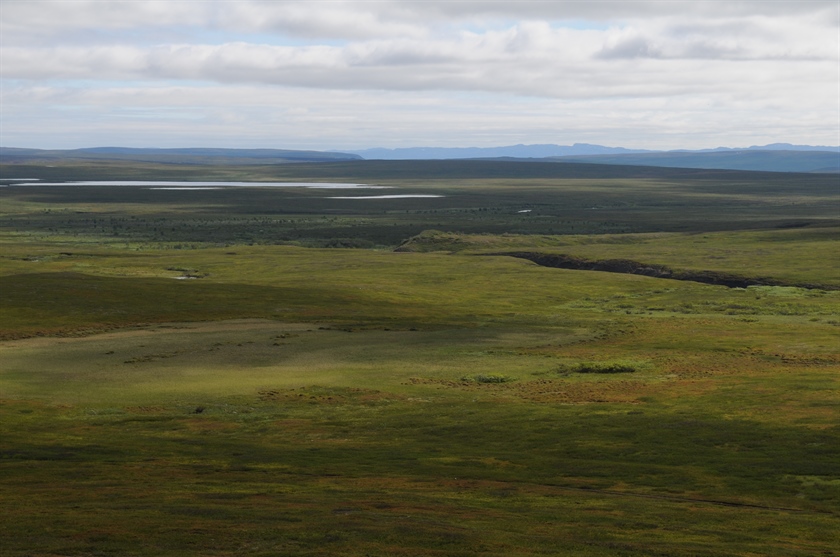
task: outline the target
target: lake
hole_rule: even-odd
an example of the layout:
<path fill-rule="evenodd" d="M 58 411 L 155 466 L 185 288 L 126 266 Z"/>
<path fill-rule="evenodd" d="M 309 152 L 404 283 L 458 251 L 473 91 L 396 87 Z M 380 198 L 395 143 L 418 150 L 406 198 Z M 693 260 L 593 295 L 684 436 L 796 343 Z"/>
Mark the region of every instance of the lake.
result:
<path fill-rule="evenodd" d="M 328 199 L 391 199 L 416 198 L 438 198 L 445 197 L 441 195 L 425 194 L 396 194 L 394 195 L 359 196 L 332 196 Z"/>
<path fill-rule="evenodd" d="M 35 184 L 25 183 L 34 179 L 4 179 L 4 181 L 16 182 L 25 182 L 23 183 L 11 183 L 10 186 L 113 186 L 146 187 L 153 189 L 201 189 L 231 187 L 287 187 L 329 189 L 385 189 L 389 186 L 381 186 L 351 183 L 320 183 L 298 182 L 215 182 L 195 181 L 191 182 L 177 181 L 136 181 L 120 180 L 98 181 L 54 182 L 39 182 Z"/>

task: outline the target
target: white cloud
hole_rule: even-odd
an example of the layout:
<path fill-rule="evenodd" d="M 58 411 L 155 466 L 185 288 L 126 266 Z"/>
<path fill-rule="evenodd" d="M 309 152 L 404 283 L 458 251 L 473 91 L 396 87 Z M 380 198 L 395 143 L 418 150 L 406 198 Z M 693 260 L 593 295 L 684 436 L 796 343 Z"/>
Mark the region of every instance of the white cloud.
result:
<path fill-rule="evenodd" d="M 186 146 L 311 148 L 317 149 L 431 145 L 458 146 L 487 146 L 521 143 L 560 143 L 587 142 L 648 148 L 739 146 L 770 143 L 778 139 L 778 129 L 786 129 L 785 139 L 804 144 L 823 137 L 822 143 L 835 143 L 837 129 L 817 106 L 770 103 L 754 98 L 737 102 L 710 94 L 701 101 L 695 96 L 651 98 L 540 100 L 482 95 L 411 92 L 384 92 L 376 96 L 373 109 L 369 92 L 309 90 L 305 96 L 297 90 L 241 85 L 235 86 L 217 85 L 199 88 L 142 84 L 136 87 L 97 89 L 22 87 L 3 92 L 2 103 L 6 109 L 0 145 L 67 147 L 114 144 L 113 137 L 123 138 L 118 143 L 131 146 Z"/>
<path fill-rule="evenodd" d="M 313 39 L 423 38 L 441 28 L 471 26 L 484 27 L 492 23 L 528 20 L 553 22 L 584 21 L 615 24 L 662 19 L 702 22 L 764 17 L 785 21 L 789 18 L 810 18 L 818 25 L 836 26 L 838 17 L 837 0 L 806 0 L 759 2 L 752 0 L 681 0 L 663 1 L 651 0 L 571 1 L 553 2 L 521 0 L 514 2 L 458 0 L 440 1 L 412 1 L 390 0 L 368 1 L 336 0 L 324 2 L 293 0 L 131 0 L 116 2 L 97 0 L 0 0 L 2 11 L 0 33 L 12 42 L 55 40 L 65 38 L 81 41 L 111 37 L 109 30 L 136 30 L 154 35 L 151 30 L 170 27 L 183 30 L 192 27 L 252 33 L 274 32 Z M 73 32 L 79 30 L 92 32 L 87 37 Z"/>
<path fill-rule="evenodd" d="M 728 1 L 520 2 L 340 1 L 184 1 L 0 0 L 0 77 L 3 81 L 1 144 L 16 145 L 25 137 L 58 137 L 78 124 L 78 114 L 97 124 L 86 128 L 91 137 L 153 137 L 155 130 L 165 130 L 167 139 L 195 145 L 215 133 L 226 140 L 269 141 L 290 122 L 306 147 L 397 145 L 429 144 L 498 145 L 507 139 L 528 143 L 568 140 L 650 147 L 683 134 L 685 140 L 674 147 L 728 145 L 727 138 L 751 136 L 749 144 L 778 141 L 840 143 L 840 54 L 840 6 L 835 0 L 783 2 Z"/>
<path fill-rule="evenodd" d="M 0 58 L 5 79 L 47 80 L 64 79 L 107 80 L 193 80 L 223 83 L 260 83 L 269 85 L 337 89 L 480 91 L 546 97 L 658 96 L 714 90 L 724 93 L 737 90 L 743 82 L 757 79 L 787 82 L 790 65 L 815 69 L 807 84 L 829 87 L 838 74 L 836 56 L 823 46 L 824 35 L 789 47 L 746 40 L 679 41 L 661 32 L 658 39 L 646 39 L 646 30 L 628 29 L 588 30 L 552 29 L 545 24 L 525 23 L 504 30 L 461 34 L 458 38 L 430 40 L 404 39 L 357 42 L 342 46 L 273 46 L 238 42 L 218 45 L 173 44 L 146 48 L 134 46 L 83 46 L 40 48 L 3 48 Z M 739 82 L 716 79 L 737 67 Z M 743 64 L 747 60 L 760 63 Z"/>

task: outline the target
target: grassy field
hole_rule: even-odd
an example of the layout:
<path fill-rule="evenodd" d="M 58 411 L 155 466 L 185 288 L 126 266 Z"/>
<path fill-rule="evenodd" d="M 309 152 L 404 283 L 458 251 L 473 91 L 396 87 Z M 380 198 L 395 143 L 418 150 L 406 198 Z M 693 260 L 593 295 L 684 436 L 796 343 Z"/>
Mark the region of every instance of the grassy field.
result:
<path fill-rule="evenodd" d="M 480 235 L 427 231 L 409 239 L 400 247 L 400 251 L 419 252 L 437 252 L 479 255 L 483 254 L 527 252 L 545 254 L 561 254 L 597 261 L 631 258 L 636 261 L 687 271 L 708 271 L 734 274 L 745 277 L 766 277 L 793 284 L 821 284 L 830 289 L 840 286 L 840 252 L 836 248 L 840 227 L 826 226 L 785 229 L 712 232 L 543 236 L 535 235 Z"/>
<path fill-rule="evenodd" d="M 636 170 L 637 174 L 596 176 L 588 166 L 556 168 L 546 164 L 494 166 L 329 164 L 205 169 L 140 165 L 2 167 L 2 176 L 59 179 L 325 179 L 390 185 L 399 193 L 435 193 L 447 197 L 355 201 L 352 210 L 325 191 L 254 188 L 184 191 L 72 186 L 0 188 L 0 478 L 6 517 L 0 524 L 0 555 L 227 555 L 375 556 L 568 555 L 805 556 L 838 554 L 840 523 L 840 298 L 837 256 L 836 177 Z M 638 262 L 826 285 L 826 289 L 777 286 L 735 288 L 617 273 L 546 268 L 521 259 L 486 253 L 520 250 Z"/>
<path fill-rule="evenodd" d="M 48 232 L 73 242 L 88 238 L 97 243 L 104 237 L 117 241 L 187 247 L 200 244 L 289 244 L 307 247 L 352 247 L 389 249 L 426 230 L 478 234 L 567 235 L 582 234 L 721 231 L 840 225 L 837 176 L 823 175 L 684 170 L 594 165 L 465 161 L 364 161 L 351 163 L 291 164 L 268 166 L 218 167 L 159 165 L 58 165 L 52 166 L 0 165 L 0 178 L 29 177 L 53 181 L 105 179 L 211 181 L 227 180 L 356 182 L 391 188 L 386 190 L 357 190 L 349 195 L 403 194 L 441 195 L 437 198 L 347 200 L 332 198 L 348 192 L 294 188 L 231 188 L 192 191 L 121 187 L 39 187 L 34 185 L 0 188 L 0 227 L 23 234 Z"/>

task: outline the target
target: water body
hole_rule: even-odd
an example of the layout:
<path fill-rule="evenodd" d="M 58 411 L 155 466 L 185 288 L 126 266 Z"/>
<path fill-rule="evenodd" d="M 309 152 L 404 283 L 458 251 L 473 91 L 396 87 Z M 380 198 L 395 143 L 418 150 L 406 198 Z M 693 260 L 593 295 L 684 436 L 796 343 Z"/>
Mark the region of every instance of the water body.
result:
<path fill-rule="evenodd" d="M 399 195 L 389 195 L 367 196 L 334 196 L 328 198 L 330 199 L 391 199 L 414 198 L 438 198 L 445 197 L 441 195 L 423 194 L 403 194 Z"/>
<path fill-rule="evenodd" d="M 386 189 L 390 187 L 363 184 L 347 183 L 273 182 L 209 182 L 197 181 L 193 182 L 177 181 L 129 181 L 116 180 L 112 181 L 90 181 L 62 182 L 52 183 L 42 182 L 30 185 L 44 186 L 121 186 L 148 187 L 152 189 L 199 189 L 233 187 L 289 187 L 323 189 Z M 13 179 L 24 183 L 25 179 Z M 9 185 L 29 185 L 25 183 Z"/>

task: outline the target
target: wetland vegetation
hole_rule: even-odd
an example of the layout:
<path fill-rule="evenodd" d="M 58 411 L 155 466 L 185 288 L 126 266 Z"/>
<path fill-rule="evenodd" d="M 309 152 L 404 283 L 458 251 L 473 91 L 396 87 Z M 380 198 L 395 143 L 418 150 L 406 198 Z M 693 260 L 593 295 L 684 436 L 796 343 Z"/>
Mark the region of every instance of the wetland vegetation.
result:
<path fill-rule="evenodd" d="M 229 187 L 165 191 L 151 186 L 40 186 L 32 180 L 0 188 L 0 475 L 7 517 L 0 524 L 3 555 L 468 556 L 582 555 L 791 556 L 836 555 L 840 542 L 840 349 L 840 201 L 837 176 L 494 161 L 356 161 L 309 164 L 213 166 L 120 162 L 1 165 L 0 177 L 48 181 L 335 182 L 384 186 L 362 204 L 328 188 Z M 514 252 L 595 262 L 620 260 L 671 272 L 671 276 L 545 267 Z M 674 279 L 679 272 L 753 279 L 740 287 Z"/>

